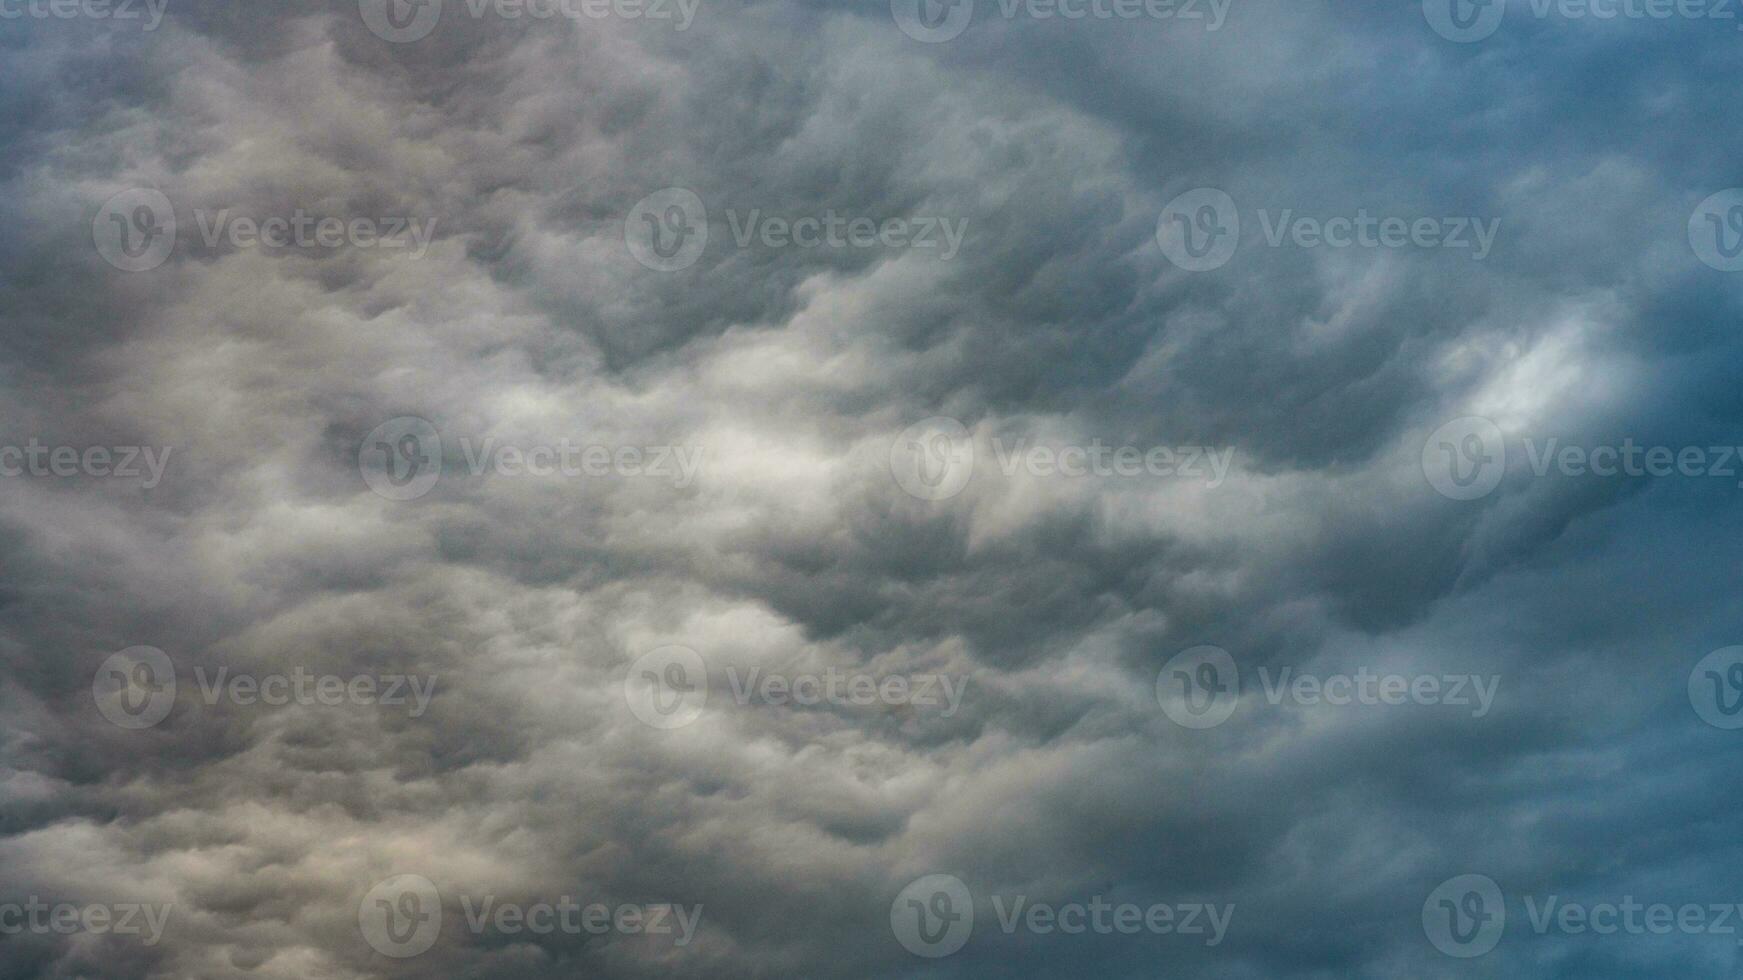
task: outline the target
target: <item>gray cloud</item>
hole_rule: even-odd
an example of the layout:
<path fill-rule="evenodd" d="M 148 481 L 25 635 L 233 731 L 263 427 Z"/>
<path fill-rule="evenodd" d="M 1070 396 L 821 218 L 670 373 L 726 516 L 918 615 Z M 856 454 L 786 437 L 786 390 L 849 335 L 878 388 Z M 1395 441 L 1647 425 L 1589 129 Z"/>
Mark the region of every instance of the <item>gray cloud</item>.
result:
<path fill-rule="evenodd" d="M 1702 723 L 1687 688 L 1697 661 L 1739 641 L 1732 590 L 1739 479 L 1535 474 L 1525 445 L 1735 445 L 1738 287 L 1690 250 L 1690 212 L 1738 179 L 1722 84 L 1736 32 L 1724 23 L 1542 19 L 1515 2 L 1494 38 L 1462 46 L 1435 36 L 1415 3 L 1379 9 L 1235 0 L 1225 25 L 1006 19 L 986 0 L 961 38 L 925 45 L 903 34 L 885 5 L 704 3 L 687 31 L 645 19 L 474 18 L 455 0 L 427 39 L 393 44 L 370 32 L 355 3 L 172 3 L 158 30 L 86 18 L 0 18 L 0 346 L 0 445 L 169 449 L 161 482 L 87 472 L 0 476 L 0 924 L 8 902 L 168 906 L 161 943 L 120 935 L 0 934 L 0 977 L 802 976 L 1599 977 L 1731 975 L 1735 937 L 1534 932 L 1525 901 L 1736 903 L 1729 732 Z M 992 899 L 1234 904 L 1228 938 L 1002 932 Z M 1259 214 L 1498 218 L 1495 252 L 1267 246 Z M 1484 718 L 1450 705 L 1268 704 L 1258 671 L 1496 675 L 1499 695 Z M 701 905 L 695 937 L 470 929 L 466 912 L 486 897 L 512 904 Z M 965 221 L 961 251 L 737 244 L 732 222 L 776 216 Z M 1213 447 L 1233 452 L 1226 478 L 1061 476 L 999 464 L 999 446 Z M 362 245 L 241 246 L 200 233 L 219 214 L 435 222 L 427 252 Z M 238 675 L 418 676 L 435 684 L 427 707 L 207 697 L 200 681 Z M 1463 873 L 1491 876 L 1508 898 L 1506 936 L 1478 960 L 1444 957 L 1424 933 L 1422 905 L 1438 884 Z M 742 678 L 833 673 L 874 678 L 944 676 L 965 684 L 959 708 L 737 697 Z M 1157 246 L 1158 216 L 1180 193 L 1222 188 L 1242 211 L 1241 248 L 1221 269 L 1185 272 Z M 974 934 L 954 956 L 915 958 L 891 930 L 891 905 L 910 881 L 955 874 L 976 898 Z M 1230 651 L 1243 688 L 1229 721 L 1200 731 L 1174 724 L 1157 701 L 1157 676 L 1177 653 L 1205 643 Z M 1508 466 L 1491 494 L 1451 501 L 1424 477 L 1424 442 L 1446 422 L 1475 414 L 1505 433 Z M 631 210 L 667 186 L 691 189 L 707 208 L 708 245 L 689 268 L 661 273 L 625 247 Z M 371 887 L 399 873 L 427 877 L 442 894 L 440 937 L 419 956 L 384 956 L 358 921 Z M 959 493 L 921 500 L 891 471 L 904 429 L 939 415 L 961 421 L 978 454 Z M 117 652 L 142 645 L 167 654 L 178 685 L 162 722 L 131 730 L 106 719 L 92 688 Z M 150 271 L 122 272 L 96 247 L 114 194 L 159 190 L 175 207 L 175 250 Z M 379 426 L 409 416 L 440 432 L 439 479 L 412 500 L 374 492 L 358 464 Z M 632 664 L 674 644 L 701 658 L 706 698 L 692 723 L 663 731 L 637 715 Z M 608 448 L 605 469 L 534 476 L 480 448 L 533 452 L 567 443 Z M 617 454 L 667 447 L 700 453 L 694 481 L 675 481 Z"/>

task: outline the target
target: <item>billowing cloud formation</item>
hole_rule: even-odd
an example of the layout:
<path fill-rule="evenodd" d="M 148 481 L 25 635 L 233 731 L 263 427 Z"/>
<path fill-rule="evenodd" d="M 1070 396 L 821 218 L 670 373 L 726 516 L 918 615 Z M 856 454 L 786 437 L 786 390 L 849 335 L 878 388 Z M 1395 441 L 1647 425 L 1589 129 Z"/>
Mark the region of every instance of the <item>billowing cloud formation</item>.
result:
<path fill-rule="evenodd" d="M 1743 960 L 1714 907 L 1741 903 L 1735 830 L 1736 579 L 1739 314 L 1743 133 L 1728 105 L 1736 20 L 1527 3 L 1358 5 L 1274 0 L 937 4 L 356 2 L 59 4 L 0 3 L 0 410 L 0 977 L 292 978 L 646 976 L 1729 977 Z"/>

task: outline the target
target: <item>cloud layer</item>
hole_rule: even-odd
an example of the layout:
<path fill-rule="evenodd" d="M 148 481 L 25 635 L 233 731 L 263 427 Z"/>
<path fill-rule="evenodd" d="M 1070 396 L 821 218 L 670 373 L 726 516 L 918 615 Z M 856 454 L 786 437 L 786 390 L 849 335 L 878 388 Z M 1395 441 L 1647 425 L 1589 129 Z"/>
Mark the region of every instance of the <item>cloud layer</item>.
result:
<path fill-rule="evenodd" d="M 1545 903 L 1740 903 L 1732 717 L 1738 623 L 1736 446 L 1739 276 L 1724 270 L 1743 234 L 1743 131 L 1727 103 L 1739 42 L 1734 18 L 1582 15 L 1562 4 L 1456 5 L 1473 41 L 1426 5 L 1236 0 L 1214 4 L 978 4 L 950 38 L 959 6 L 809 3 L 516 5 L 171 0 L 159 23 L 38 2 L 0 20 L 0 445 L 0 663 L 0 902 L 169 908 L 161 937 L 0 926 L 0 977 L 334 978 L 463 977 L 1726 977 L 1743 963 L 1736 936 L 1714 928 L 1597 932 L 1533 915 Z M 1146 928 L 1074 934 L 1005 918 L 1018 896 L 1029 906 L 1234 907 L 1224 936 Z M 1435 933 L 1436 888 L 1466 874 L 1498 884 L 1507 921 L 1490 952 Z M 975 924 L 951 955 L 899 923 L 911 883 L 938 874 L 966 888 Z M 428 944 L 369 924 L 432 908 L 396 904 L 409 874 L 441 894 Z M 517 914 L 570 901 L 615 915 L 604 929 L 518 927 Z M 701 910 L 692 936 L 645 927 L 662 906 Z M 1203 671 L 1202 647 L 1227 651 L 1240 696 Z M 1178 251 L 1228 233 L 1223 262 Z"/>

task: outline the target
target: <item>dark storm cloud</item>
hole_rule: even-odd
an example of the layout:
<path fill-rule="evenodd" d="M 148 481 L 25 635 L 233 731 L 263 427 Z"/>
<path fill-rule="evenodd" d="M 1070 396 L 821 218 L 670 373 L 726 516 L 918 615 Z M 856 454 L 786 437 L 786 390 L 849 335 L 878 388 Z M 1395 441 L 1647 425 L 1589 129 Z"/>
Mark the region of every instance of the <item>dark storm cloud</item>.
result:
<path fill-rule="evenodd" d="M 0 19 L 0 345 L 1 444 L 169 449 L 161 482 L 84 475 L 0 477 L 0 900 L 169 905 L 164 937 L 0 935 L 0 976 L 608 976 L 1729 976 L 1738 960 L 1730 937 L 1533 933 L 1523 900 L 1729 902 L 1740 865 L 1724 771 L 1736 742 L 1690 710 L 1690 668 L 1736 638 L 1737 479 L 1535 475 L 1526 444 L 1720 446 L 1738 440 L 1736 283 L 1691 253 L 1689 213 L 1739 178 L 1723 80 L 1735 64 L 1735 30 L 1706 22 L 1540 19 L 1516 2 L 1494 38 L 1463 46 L 1434 35 L 1418 6 L 1234 2 L 1223 25 L 1004 19 L 988 0 L 956 41 L 920 44 L 881 5 L 703 4 L 686 30 L 641 18 L 474 18 L 455 0 L 426 39 L 393 44 L 369 31 L 356 3 L 172 3 L 157 31 L 83 19 Z M 992 899 L 1235 904 L 1227 937 L 1005 934 Z M 1258 672 L 1498 675 L 1494 710 L 1479 718 L 1452 705 L 1271 705 Z M 1493 252 L 1269 246 L 1262 226 L 1284 211 L 1321 222 L 1363 210 L 1381 217 L 1499 219 Z M 499 902 L 702 906 L 694 938 L 473 930 L 466 913 L 487 896 Z M 1232 451 L 1222 479 L 1051 476 L 1001 459 L 1002 448 L 1091 444 Z M 960 250 L 785 246 L 738 230 L 751 216 L 824 217 L 963 221 Z M 1443 957 L 1423 933 L 1423 900 L 1460 874 L 1488 874 L 1509 898 L 1506 938 L 1481 960 Z M 208 697 L 217 670 L 233 675 L 413 676 L 434 684 L 426 707 Z M 977 900 L 974 937 L 953 957 L 918 959 L 891 934 L 891 902 L 927 874 L 958 875 Z M 960 705 L 799 703 L 739 694 L 746 677 L 829 673 L 962 681 Z M 1451 501 L 1424 479 L 1423 445 L 1444 422 L 1490 417 L 1507 439 L 1508 468 L 1490 495 Z M 1230 651 L 1244 690 L 1227 723 L 1197 731 L 1171 722 L 1155 695 L 1163 664 L 1200 643 Z M 1241 209 L 1241 248 L 1213 272 L 1177 268 L 1155 238 L 1164 206 L 1200 186 L 1224 189 Z M 238 245 L 215 220 L 326 217 L 433 222 L 426 248 Z M 175 207 L 175 250 L 156 269 L 121 272 L 92 243 L 106 200 L 136 187 L 160 190 Z M 442 892 L 441 934 L 421 956 L 383 956 L 358 921 L 372 887 L 395 874 L 424 875 Z M 958 495 L 921 500 L 892 476 L 891 443 L 933 415 L 963 422 L 979 454 Z M 372 491 L 358 463 L 380 425 L 405 415 L 427 419 L 442 438 L 440 481 L 413 500 Z M 709 244 L 687 269 L 657 272 L 625 246 L 637 202 L 676 185 L 706 207 Z M 105 718 L 91 689 L 118 650 L 161 648 L 179 680 L 167 717 L 136 731 Z M 689 725 L 662 731 L 635 712 L 631 664 L 668 644 L 693 649 L 708 669 L 706 705 Z M 693 481 L 614 460 L 604 471 L 528 475 L 528 457 L 564 445 L 698 452 Z"/>

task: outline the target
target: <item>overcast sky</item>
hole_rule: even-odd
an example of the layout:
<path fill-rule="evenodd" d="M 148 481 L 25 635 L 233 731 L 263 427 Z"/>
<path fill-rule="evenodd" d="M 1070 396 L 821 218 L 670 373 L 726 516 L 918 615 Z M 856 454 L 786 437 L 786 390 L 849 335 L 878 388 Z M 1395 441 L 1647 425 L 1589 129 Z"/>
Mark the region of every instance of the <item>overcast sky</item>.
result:
<path fill-rule="evenodd" d="M 1743 426 L 1743 120 L 1735 106 L 1743 23 L 1727 0 L 1214 0 L 0 0 L 0 976 L 309 980 L 608 977 L 1726 978 L 1743 969 L 1743 647 Z"/>

